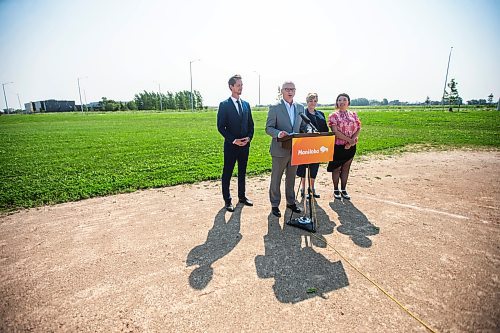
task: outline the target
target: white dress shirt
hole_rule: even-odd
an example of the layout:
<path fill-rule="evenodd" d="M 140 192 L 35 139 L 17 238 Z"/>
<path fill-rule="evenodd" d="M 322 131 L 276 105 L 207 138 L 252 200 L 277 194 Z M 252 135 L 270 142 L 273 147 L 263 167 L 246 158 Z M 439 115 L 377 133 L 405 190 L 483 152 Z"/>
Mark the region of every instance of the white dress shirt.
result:
<path fill-rule="evenodd" d="M 294 109 L 295 109 L 293 102 L 291 105 L 286 101 L 284 99 L 284 103 L 288 112 L 292 126 L 293 128 L 295 117 Z"/>
<path fill-rule="evenodd" d="M 242 102 L 241 99 L 237 99 L 231 96 L 231 98 L 233 102 L 233 103 L 235 106 L 238 113 L 239 115 L 239 109 L 237 101 L 239 100 L 241 104 Z M 242 103 L 241 105 L 242 110 L 243 110 Z"/>

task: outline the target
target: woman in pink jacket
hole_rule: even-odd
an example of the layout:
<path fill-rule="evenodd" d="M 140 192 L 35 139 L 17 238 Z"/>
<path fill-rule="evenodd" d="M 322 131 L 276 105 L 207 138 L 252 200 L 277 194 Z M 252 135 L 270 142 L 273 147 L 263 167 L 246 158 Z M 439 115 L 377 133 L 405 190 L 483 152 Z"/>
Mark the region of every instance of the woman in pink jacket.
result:
<path fill-rule="evenodd" d="M 350 196 L 346 190 L 347 182 L 352 161 L 356 152 L 356 146 L 361 128 L 361 123 L 355 112 L 347 110 L 350 104 L 350 98 L 347 94 L 343 93 L 338 95 L 336 102 L 337 111 L 333 112 L 329 117 L 328 124 L 335 136 L 334 156 L 333 161 L 329 162 L 327 169 L 328 172 L 332 172 L 332 179 L 334 187 L 334 198 L 339 199 L 343 198 L 349 200 Z M 339 180 L 340 178 L 341 187 L 339 191 Z"/>

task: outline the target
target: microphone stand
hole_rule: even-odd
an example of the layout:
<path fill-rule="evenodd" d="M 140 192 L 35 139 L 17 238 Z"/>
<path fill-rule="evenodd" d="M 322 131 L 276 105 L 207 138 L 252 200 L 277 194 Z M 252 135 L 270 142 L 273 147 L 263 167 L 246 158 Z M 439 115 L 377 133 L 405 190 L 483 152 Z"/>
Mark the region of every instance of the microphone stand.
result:
<path fill-rule="evenodd" d="M 289 219 L 285 224 L 292 226 L 314 233 L 316 232 L 316 220 L 313 216 L 312 208 L 315 203 L 313 201 L 313 193 L 311 188 L 310 167 L 311 166 L 307 165 L 307 172 L 306 179 L 308 184 L 308 188 L 307 192 L 308 194 L 308 198 L 304 205 L 305 209 L 308 205 L 309 213 L 309 217 L 305 216 L 301 216 L 297 218 L 293 219 L 293 210 L 290 215 Z M 300 189 L 300 183 L 299 186 Z"/>
<path fill-rule="evenodd" d="M 307 172 L 306 179 L 308 187 L 307 194 L 308 192 L 308 198 L 306 202 L 304 202 L 304 208 L 309 207 L 309 217 L 303 216 L 293 219 L 293 209 L 290 215 L 289 219 L 286 224 L 308 231 L 315 233 L 316 231 L 316 220 L 313 216 L 312 210 L 314 202 L 310 175 L 310 166 L 311 165 L 307 164 Z M 315 127 L 310 121 L 304 114 L 300 114 L 302 118 L 306 124 L 310 125 L 313 130 L 317 133 L 319 133 Z M 301 184 L 299 184 L 300 189 Z M 298 190 L 297 193 L 298 196 Z"/>
<path fill-rule="evenodd" d="M 316 133 L 321 133 L 318 130 L 307 116 L 303 113 L 301 113 L 300 116 L 305 123 L 311 127 L 312 131 Z"/>
<path fill-rule="evenodd" d="M 303 216 L 293 219 L 293 210 L 289 219 L 286 224 L 308 231 L 315 233 L 316 231 L 316 220 L 313 216 L 313 206 L 315 203 L 313 198 L 313 194 L 312 190 L 310 172 L 310 166 L 308 163 L 307 168 L 307 173 L 306 178 L 308 186 L 308 198 L 306 202 L 304 202 L 304 207 L 309 207 L 309 217 Z M 301 113 L 300 115 L 302 119 L 306 124 L 310 126 L 313 132 L 320 133 L 317 129 L 311 122 L 311 121 L 305 114 Z"/>
<path fill-rule="evenodd" d="M 311 183 L 310 172 L 310 164 L 308 164 L 307 167 L 307 172 L 308 198 L 309 218 L 311 224 L 312 222 L 312 232 L 316 232 L 316 220 L 313 216 L 313 207 L 314 203 L 313 194 Z"/>

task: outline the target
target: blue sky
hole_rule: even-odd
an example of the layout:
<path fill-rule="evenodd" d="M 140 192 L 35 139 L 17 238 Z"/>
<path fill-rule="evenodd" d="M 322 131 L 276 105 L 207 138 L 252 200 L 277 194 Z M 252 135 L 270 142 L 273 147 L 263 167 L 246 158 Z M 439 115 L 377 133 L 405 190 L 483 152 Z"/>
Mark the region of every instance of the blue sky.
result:
<path fill-rule="evenodd" d="M 200 91 L 207 105 L 217 105 L 219 101 L 228 97 L 227 79 L 234 73 L 242 74 L 244 83 L 243 98 L 255 105 L 258 101 L 258 72 L 261 77 L 261 104 L 275 102 L 278 86 L 285 80 L 295 81 L 297 89 L 296 99 L 303 102 L 308 92 L 318 92 L 320 103 L 332 103 L 339 92 L 347 92 L 354 98 L 424 101 L 427 95 L 434 100 L 441 99 L 450 47 L 453 46 L 449 77 L 457 80 L 459 93 L 464 99 L 485 98 L 492 92 L 497 100 L 500 95 L 500 1 L 431 0 L 407 1 L 336 1 L 320 0 L 298 1 L 245 1 L 211 0 L 156 1 L 104 0 L 70 1 L 0 0 L 0 83 L 15 82 L 5 86 L 9 105 L 18 107 L 17 93 L 22 103 L 53 98 L 79 101 L 77 79 L 81 77 L 82 97 L 89 102 L 106 98 L 125 101 L 133 99 L 135 93 L 148 90 L 177 91 L 190 89 L 189 60 L 201 59 L 193 64 L 193 88 Z M 2 97 L 1 107 L 6 106 Z"/>

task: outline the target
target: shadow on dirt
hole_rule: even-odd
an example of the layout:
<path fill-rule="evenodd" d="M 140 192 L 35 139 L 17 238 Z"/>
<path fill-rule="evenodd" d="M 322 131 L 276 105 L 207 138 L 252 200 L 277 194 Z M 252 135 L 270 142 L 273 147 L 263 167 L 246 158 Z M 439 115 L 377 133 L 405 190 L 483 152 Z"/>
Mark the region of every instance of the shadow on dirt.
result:
<path fill-rule="evenodd" d="M 278 218 L 271 214 L 268 217 L 268 233 L 264 236 L 265 250 L 265 255 L 260 255 L 255 258 L 257 274 L 260 278 L 275 278 L 273 288 L 276 298 L 282 303 L 295 303 L 318 296 L 325 298 L 327 293 L 350 285 L 341 261 L 332 262 L 314 250 L 314 246 L 321 247 L 326 247 L 326 243 L 310 236 L 308 232 L 286 225 L 282 229 Z M 334 231 L 335 224 L 329 220 L 328 216 L 321 207 L 316 206 L 316 212 L 318 220 L 316 236 L 324 240 L 323 235 L 330 234 Z M 286 210 L 285 221 L 289 218 L 290 210 Z"/>
<path fill-rule="evenodd" d="M 237 205 L 234 212 L 228 216 L 230 216 L 226 223 L 226 209 L 222 208 L 217 214 L 214 219 L 214 224 L 208 233 L 206 242 L 193 248 L 189 253 L 186 260 L 187 267 L 198 265 L 198 267 L 192 271 L 189 277 L 189 282 L 192 288 L 200 290 L 205 288 L 213 278 L 213 269 L 212 264 L 232 251 L 240 241 L 242 237 L 240 233 L 240 221 L 242 209 L 242 205 Z"/>
<path fill-rule="evenodd" d="M 351 201 L 347 200 L 336 200 L 330 203 L 330 207 L 338 214 L 340 224 L 337 228 L 338 232 L 345 235 L 348 235 L 355 245 L 366 248 L 371 247 L 372 243 L 371 239 L 367 237 L 379 234 L 379 227 L 373 225 L 363 213 L 355 207 Z"/>

